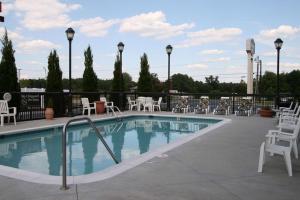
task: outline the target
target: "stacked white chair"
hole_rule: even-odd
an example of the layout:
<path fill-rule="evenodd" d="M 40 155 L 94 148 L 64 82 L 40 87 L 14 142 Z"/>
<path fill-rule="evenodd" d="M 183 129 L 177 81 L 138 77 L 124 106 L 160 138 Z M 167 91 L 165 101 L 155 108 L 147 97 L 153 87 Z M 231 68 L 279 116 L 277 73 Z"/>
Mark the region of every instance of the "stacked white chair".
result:
<path fill-rule="evenodd" d="M 271 155 L 275 154 L 283 156 L 285 161 L 289 177 L 290 176 L 292 176 L 291 152 L 292 151 L 293 151 L 295 158 L 298 159 L 298 146 L 297 148 L 298 137 L 300 129 L 300 118 L 298 118 L 297 121 L 296 125 L 292 131 L 293 132 L 286 132 L 282 130 L 284 129 L 274 130 L 270 130 L 266 136 L 266 141 L 261 144 L 258 168 L 258 172 L 262 172 L 265 161 L 266 152 L 270 153 Z M 285 146 L 279 141 L 284 141 L 288 143 L 288 144 L 289 145 Z"/>
<path fill-rule="evenodd" d="M 0 110 L 1 126 L 5 125 L 4 124 L 4 118 L 6 117 L 8 118 L 8 122 L 10 122 L 10 118 L 13 117 L 14 119 L 14 123 L 16 126 L 16 115 L 17 111 L 16 107 L 8 107 L 8 103 L 7 100 L 0 100 Z M 12 112 L 9 111 L 13 110 L 12 111 Z"/>
<path fill-rule="evenodd" d="M 134 107 L 137 108 L 137 104 L 135 100 L 131 100 L 131 98 L 129 97 L 127 97 L 129 108 L 130 111 L 132 111 Z"/>

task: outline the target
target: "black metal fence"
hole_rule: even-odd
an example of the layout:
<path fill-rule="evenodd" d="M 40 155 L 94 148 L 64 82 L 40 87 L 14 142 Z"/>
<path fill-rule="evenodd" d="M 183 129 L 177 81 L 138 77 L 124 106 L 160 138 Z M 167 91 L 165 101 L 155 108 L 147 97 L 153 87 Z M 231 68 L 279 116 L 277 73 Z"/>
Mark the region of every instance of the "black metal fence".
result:
<path fill-rule="evenodd" d="M 59 93 L 51 92 L 53 93 L 37 92 L 22 92 L 18 93 L 12 93 L 13 99 L 16 95 L 20 100 L 19 104 L 17 105 L 18 109 L 17 121 L 22 121 L 40 119 L 45 118 L 45 109 L 50 98 L 52 99 L 55 112 L 55 117 L 63 117 L 67 116 L 68 110 L 68 105 L 69 93 Z M 249 95 L 227 94 L 214 94 L 192 93 L 170 93 L 170 109 L 174 108 L 179 102 L 181 97 L 184 96 L 187 100 L 191 112 L 199 103 L 199 99 L 203 97 L 209 97 L 209 101 L 210 111 L 217 107 L 221 98 L 223 97 L 227 97 L 230 107 L 230 112 L 233 113 L 241 103 L 242 99 L 247 98 L 251 98 L 252 107 L 254 112 L 265 105 L 275 109 L 276 95 Z M 106 97 L 107 100 L 118 99 L 117 105 L 122 110 L 128 110 L 128 103 L 127 98 L 129 97 L 133 100 L 140 96 L 152 97 L 155 101 L 160 97 L 164 98 L 161 104 L 162 111 L 167 111 L 167 101 L 168 93 L 149 93 L 127 92 L 71 92 L 72 100 L 72 111 L 73 115 L 82 115 L 82 110 L 81 97 L 88 97 L 91 102 L 99 100 L 102 97 Z M 300 101 L 300 96 L 282 95 L 280 97 L 280 106 L 288 106 L 291 101 Z M 1 97 L 4 95 L 0 93 Z"/>

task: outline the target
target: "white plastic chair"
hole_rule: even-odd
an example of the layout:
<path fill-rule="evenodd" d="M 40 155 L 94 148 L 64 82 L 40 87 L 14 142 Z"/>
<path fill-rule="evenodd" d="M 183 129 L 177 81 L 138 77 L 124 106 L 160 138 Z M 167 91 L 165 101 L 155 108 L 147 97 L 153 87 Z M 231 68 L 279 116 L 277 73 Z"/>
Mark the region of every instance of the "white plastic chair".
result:
<path fill-rule="evenodd" d="M 92 111 L 93 109 L 96 114 L 96 103 L 89 103 L 89 99 L 87 98 L 81 98 L 81 100 L 83 108 L 82 114 L 83 116 L 86 110 L 88 111 L 88 115 L 89 117 L 91 113 L 91 109 Z"/>
<path fill-rule="evenodd" d="M 261 145 L 260 150 L 259 162 L 258 167 L 258 172 L 262 173 L 263 171 L 263 166 L 265 162 L 266 151 L 267 152 L 273 154 L 282 155 L 284 158 L 286 166 L 288 173 L 289 176 L 292 176 L 292 171 L 291 158 L 290 153 L 291 155 L 291 147 L 289 146 L 284 146 L 276 144 L 272 144 L 267 142 L 263 142 Z"/>
<path fill-rule="evenodd" d="M 0 110 L 1 126 L 5 125 L 4 124 L 4 120 L 6 116 L 8 119 L 8 123 L 10 123 L 10 118 L 13 117 L 14 119 L 14 123 L 16 126 L 16 115 L 17 111 L 16 107 L 8 107 L 8 102 L 5 100 L 0 100 Z M 12 112 L 9 111 L 12 110 Z"/>
<path fill-rule="evenodd" d="M 162 99 L 162 97 L 159 97 L 158 101 L 153 101 L 153 108 L 152 108 L 154 112 L 156 107 L 159 111 L 161 111 L 161 107 L 160 106 Z"/>
<path fill-rule="evenodd" d="M 129 111 L 130 109 L 132 111 L 135 106 L 137 109 L 137 105 L 136 101 L 130 99 L 130 97 L 127 97 L 129 107 Z"/>
<path fill-rule="evenodd" d="M 112 111 L 114 107 L 114 103 L 112 102 L 108 102 L 106 98 L 107 97 L 100 97 L 100 101 L 104 102 L 104 106 L 108 115 L 109 111 L 109 109 L 112 109 Z"/>
<path fill-rule="evenodd" d="M 152 112 L 153 105 L 153 101 L 152 97 L 146 97 L 145 100 L 144 109 L 144 113 L 147 109 L 149 112 Z"/>

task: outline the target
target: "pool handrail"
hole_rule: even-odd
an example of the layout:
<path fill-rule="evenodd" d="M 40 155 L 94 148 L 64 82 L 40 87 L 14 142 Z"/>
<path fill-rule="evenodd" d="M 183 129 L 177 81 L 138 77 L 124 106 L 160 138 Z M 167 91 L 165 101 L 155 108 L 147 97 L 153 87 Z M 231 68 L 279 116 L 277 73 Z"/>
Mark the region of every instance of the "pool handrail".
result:
<path fill-rule="evenodd" d="M 89 124 L 95 131 L 97 135 L 109 153 L 112 158 L 115 162 L 117 164 L 120 162 L 118 161 L 113 153 L 110 148 L 105 141 L 99 131 L 95 125 L 89 117 L 79 117 L 81 118 L 77 118 L 71 119 L 64 125 L 62 135 L 62 159 L 63 163 L 62 176 L 62 183 L 61 190 L 66 190 L 70 188 L 67 185 L 66 164 L 66 143 L 67 129 L 70 124 L 76 122 L 83 121 L 87 121 Z"/>

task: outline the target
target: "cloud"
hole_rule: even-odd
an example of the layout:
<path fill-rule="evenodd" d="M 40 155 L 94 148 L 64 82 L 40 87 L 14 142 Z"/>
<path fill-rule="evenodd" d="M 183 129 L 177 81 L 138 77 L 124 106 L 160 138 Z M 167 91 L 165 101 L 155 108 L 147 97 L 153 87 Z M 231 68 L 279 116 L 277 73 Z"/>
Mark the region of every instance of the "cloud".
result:
<path fill-rule="evenodd" d="M 211 58 L 206 60 L 206 62 L 225 62 L 230 61 L 230 57 L 221 57 L 219 58 Z"/>
<path fill-rule="evenodd" d="M 118 23 L 119 20 L 114 19 L 110 20 L 105 20 L 100 17 L 96 17 L 94 18 L 84 19 L 76 21 L 73 21 L 69 23 L 69 26 L 74 27 L 78 27 L 81 33 L 82 33 L 90 37 L 100 37 L 104 36 L 108 33 L 108 29 L 115 24 Z"/>
<path fill-rule="evenodd" d="M 224 51 L 216 49 L 212 49 L 210 50 L 204 50 L 200 52 L 200 54 L 205 55 L 219 55 L 224 53 Z"/>
<path fill-rule="evenodd" d="M 69 24 L 70 19 L 67 13 L 73 10 L 78 10 L 81 6 L 80 4 L 71 4 L 61 3 L 60 0 L 16 0 L 14 4 L 14 8 L 16 12 L 21 13 L 23 19 L 21 21 L 23 26 L 31 30 L 41 30 L 45 29 L 61 27 L 65 27 L 68 22 Z"/>
<path fill-rule="evenodd" d="M 222 42 L 231 40 L 238 36 L 242 34 L 242 30 L 238 28 L 223 28 L 219 29 L 213 28 L 209 28 L 211 29 L 207 29 L 195 32 L 191 32 L 187 34 L 187 39 L 176 45 L 176 47 L 181 48 L 194 46 L 198 46 L 210 43 Z"/>
<path fill-rule="evenodd" d="M 287 38 L 291 36 L 293 36 L 299 33 L 300 33 L 300 28 L 291 26 L 289 25 L 282 25 L 274 29 L 269 29 L 260 31 L 259 36 L 258 34 L 258 39 L 261 40 L 274 40 L 279 37 L 282 38 Z"/>
<path fill-rule="evenodd" d="M 186 23 L 178 25 L 173 25 L 167 22 L 165 14 L 161 11 L 156 11 L 158 12 L 154 12 L 144 13 L 127 18 L 122 20 L 120 26 L 119 31 L 122 32 L 131 32 L 136 33 L 141 36 L 144 37 L 152 37 L 156 39 L 164 39 L 184 34 L 186 30 L 190 29 L 190 28 L 194 27 L 194 23 Z"/>
<path fill-rule="evenodd" d="M 12 30 L 7 29 L 8 37 L 10 39 L 13 41 L 18 40 L 22 40 L 24 37 L 19 33 L 15 31 L 10 31 Z M 2 38 L 5 32 L 5 28 L 4 27 L 0 27 L 0 34 L 1 38 Z"/>
<path fill-rule="evenodd" d="M 6 16 L 14 9 L 14 5 L 12 3 L 8 3 L 4 2 L 2 4 L 2 13 L 0 13 L 4 16 Z"/>
<path fill-rule="evenodd" d="M 267 51 L 269 52 L 264 52 L 260 55 L 267 57 L 273 57 L 277 55 L 276 51 Z"/>
<path fill-rule="evenodd" d="M 185 67 L 193 69 L 206 69 L 208 66 L 206 64 L 198 63 L 196 64 L 191 64 L 185 65 Z"/>
<path fill-rule="evenodd" d="M 47 49 L 47 50 L 55 48 L 59 48 L 60 46 L 49 41 L 43 40 L 30 40 L 32 41 L 27 41 L 18 43 L 17 45 L 22 51 L 29 52 L 39 51 Z"/>
<path fill-rule="evenodd" d="M 288 70 L 299 69 L 300 67 L 300 63 L 293 63 L 287 62 L 283 62 L 281 63 L 280 64 L 280 70 L 285 71 L 283 70 L 287 70 L 290 71 Z M 275 62 L 268 62 L 264 65 L 266 65 L 267 69 L 275 71 L 277 66 L 277 63 Z"/>

